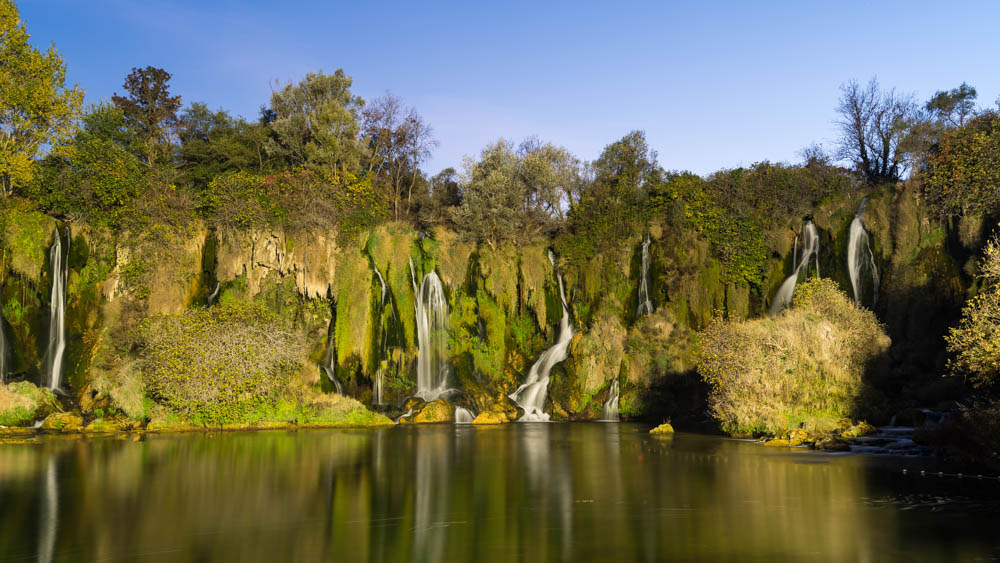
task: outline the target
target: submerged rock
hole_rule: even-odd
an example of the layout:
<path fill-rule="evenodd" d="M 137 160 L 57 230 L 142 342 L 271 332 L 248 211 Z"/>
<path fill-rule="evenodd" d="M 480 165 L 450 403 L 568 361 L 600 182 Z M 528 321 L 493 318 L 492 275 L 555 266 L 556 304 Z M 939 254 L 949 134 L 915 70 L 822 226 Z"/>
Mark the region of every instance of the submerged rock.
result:
<path fill-rule="evenodd" d="M 56 413 L 48 416 L 43 422 L 41 426 L 41 430 L 69 433 L 81 432 L 84 422 L 81 416 L 73 413 Z"/>

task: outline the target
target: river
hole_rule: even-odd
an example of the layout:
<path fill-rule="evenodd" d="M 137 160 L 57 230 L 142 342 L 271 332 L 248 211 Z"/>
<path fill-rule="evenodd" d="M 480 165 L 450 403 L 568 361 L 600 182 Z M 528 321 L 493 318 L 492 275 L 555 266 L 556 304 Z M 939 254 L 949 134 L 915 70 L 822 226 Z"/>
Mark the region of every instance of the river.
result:
<path fill-rule="evenodd" d="M 800 561 L 967 560 L 1000 554 L 1000 485 L 992 481 L 919 476 L 918 469 L 934 469 L 927 458 L 899 458 L 767 448 L 755 443 L 686 433 L 662 439 L 648 435 L 648 425 L 609 423 L 531 423 L 489 427 L 443 425 L 359 430 L 282 431 L 91 438 L 46 438 L 41 444 L 0 446 L 0 561 L 477 561 L 647 561 L 682 560 Z"/>

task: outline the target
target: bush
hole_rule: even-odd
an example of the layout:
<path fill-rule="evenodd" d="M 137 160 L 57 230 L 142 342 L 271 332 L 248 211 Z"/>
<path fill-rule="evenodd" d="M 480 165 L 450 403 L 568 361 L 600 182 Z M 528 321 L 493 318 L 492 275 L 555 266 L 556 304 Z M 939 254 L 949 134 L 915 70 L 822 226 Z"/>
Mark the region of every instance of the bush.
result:
<path fill-rule="evenodd" d="M 698 372 L 712 387 L 708 406 L 725 431 L 737 434 L 780 435 L 798 427 L 812 433 L 826 433 L 838 428 L 838 420 L 856 415 L 863 389 L 863 377 L 871 365 L 887 351 L 890 340 L 872 312 L 857 307 L 831 280 L 818 279 L 799 285 L 793 306 L 774 318 L 731 322 L 715 321 L 702 335 L 702 348 Z"/>
<path fill-rule="evenodd" d="M 154 316 L 143 322 L 141 333 L 142 348 L 141 369 L 146 387 L 151 396 L 196 421 L 217 424 L 243 421 L 257 411 L 272 408 L 280 398 L 300 366 L 303 349 L 299 337 L 274 314 L 259 306 L 248 304 L 234 304 L 190 310 L 180 314 Z"/>
<path fill-rule="evenodd" d="M 0 384 L 0 426 L 27 426 L 42 418 L 46 415 L 58 409 L 58 401 L 50 390 L 37 387 L 29 382 L 21 381 L 8 384 Z"/>
<path fill-rule="evenodd" d="M 1000 211 L 1000 122 L 1000 115 L 994 112 L 986 112 L 961 127 L 949 130 L 930 151 L 922 171 L 921 194 L 933 212 L 941 218 L 969 214 L 992 214 Z"/>
<path fill-rule="evenodd" d="M 959 326 L 951 329 L 946 337 L 948 351 L 954 355 L 949 365 L 952 373 L 969 376 L 971 383 L 978 387 L 990 386 L 995 383 L 1000 373 L 1000 240 L 994 238 L 987 243 L 981 267 L 982 291 L 968 302 L 964 309 Z"/>

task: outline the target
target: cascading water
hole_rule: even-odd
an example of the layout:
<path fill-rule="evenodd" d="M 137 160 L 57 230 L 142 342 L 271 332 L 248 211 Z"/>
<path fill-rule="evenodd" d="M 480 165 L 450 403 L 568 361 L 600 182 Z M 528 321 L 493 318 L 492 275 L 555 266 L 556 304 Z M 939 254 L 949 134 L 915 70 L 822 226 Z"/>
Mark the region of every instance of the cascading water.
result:
<path fill-rule="evenodd" d="M 211 306 L 215 303 L 219 295 L 221 287 L 221 283 L 217 281 L 213 290 L 207 295 L 206 300 L 206 305 Z"/>
<path fill-rule="evenodd" d="M 68 269 L 68 236 L 66 252 L 64 252 L 60 232 L 56 229 L 54 235 L 54 241 L 50 251 L 50 260 L 52 276 L 52 286 L 50 302 L 51 309 L 49 335 L 46 362 L 46 372 L 48 376 L 48 387 L 53 390 L 58 389 L 61 384 L 63 368 L 63 360 L 66 344 L 65 317 L 66 287 Z"/>
<path fill-rule="evenodd" d="M 553 346 L 543 352 L 538 359 L 531 367 L 525 382 L 513 393 L 509 397 L 524 410 L 524 414 L 519 421 L 549 421 L 549 415 L 543 411 L 551 368 L 568 357 L 568 348 L 573 336 L 573 330 L 570 320 L 562 276 L 556 271 L 556 276 L 558 283 L 563 312 L 557 340 Z M 555 257 L 550 250 L 549 257 L 554 269 L 556 269 Z"/>
<path fill-rule="evenodd" d="M 642 253 L 641 274 L 638 292 L 638 302 L 637 317 L 654 313 L 653 305 L 649 295 L 648 282 L 648 273 L 650 257 L 649 256 L 649 249 L 651 241 L 648 236 L 642 245 Z"/>
<path fill-rule="evenodd" d="M 455 412 L 455 423 L 460 424 L 470 424 L 475 417 L 472 412 L 462 407 L 456 407 Z"/>
<path fill-rule="evenodd" d="M 870 246 L 869 236 L 864 226 L 863 220 L 867 199 L 866 197 L 862 202 L 850 226 L 847 255 L 847 265 L 855 302 L 858 306 L 862 305 L 864 289 L 861 277 L 866 269 L 870 271 L 872 283 L 872 306 L 878 301 L 879 278 L 874 256 Z"/>
<path fill-rule="evenodd" d="M 612 382 L 609 392 L 609 396 L 604 405 L 601 420 L 608 421 L 619 421 L 619 381 L 616 377 Z"/>
<path fill-rule="evenodd" d="M 383 380 L 384 376 L 383 369 L 383 362 L 386 358 L 387 346 L 387 332 L 385 324 L 385 310 L 387 302 L 387 284 L 373 259 L 372 266 L 381 286 L 381 292 L 378 316 L 379 328 L 377 333 L 379 339 L 378 344 L 379 364 L 375 374 L 375 379 L 373 383 L 373 403 L 376 405 L 383 405 Z"/>
<path fill-rule="evenodd" d="M 446 299 L 441 281 L 437 274 L 432 271 L 425 275 L 418 288 L 416 281 L 416 274 L 411 260 L 410 265 L 415 297 L 416 329 L 418 340 L 417 385 L 416 396 L 428 401 L 433 401 L 449 390 L 448 383 L 449 367 L 447 361 L 448 329 L 447 325 L 448 315 Z"/>
<path fill-rule="evenodd" d="M 782 284 L 775 295 L 770 308 L 770 314 L 774 315 L 782 311 L 791 303 L 800 274 L 808 271 L 810 259 L 815 259 L 816 275 L 819 276 L 819 261 L 820 241 L 818 231 L 812 221 L 806 220 L 803 225 L 802 233 L 800 237 L 796 237 L 795 248 L 793 248 L 793 272 Z M 798 240 L 801 238 L 802 242 L 802 249 L 801 256 L 798 252 Z"/>
<path fill-rule="evenodd" d="M 328 379 L 334 386 L 337 394 L 344 395 L 343 387 L 336 375 L 336 350 L 335 346 L 336 334 L 335 330 L 337 314 L 336 307 L 336 302 L 333 302 L 331 319 L 328 337 L 328 345 L 326 357 L 326 361 L 321 367 L 325 373 Z"/>

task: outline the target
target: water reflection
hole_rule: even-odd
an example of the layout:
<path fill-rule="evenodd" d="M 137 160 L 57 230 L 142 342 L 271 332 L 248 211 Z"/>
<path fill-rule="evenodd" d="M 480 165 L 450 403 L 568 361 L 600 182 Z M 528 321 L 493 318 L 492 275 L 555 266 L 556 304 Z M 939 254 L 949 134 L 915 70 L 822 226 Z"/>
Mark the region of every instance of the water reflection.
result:
<path fill-rule="evenodd" d="M 146 441 L 53 439 L 39 446 L 5 446 L 0 452 L 0 559 L 50 561 L 73 560 L 266 561 L 297 560 L 404 561 L 659 561 L 664 559 L 873 561 L 889 559 L 958 560 L 995 555 L 998 544 L 992 531 L 998 522 L 995 484 L 965 484 L 963 490 L 941 489 L 945 482 L 902 477 L 889 461 L 864 457 L 778 452 L 741 442 L 686 435 L 663 439 L 650 437 L 643 427 L 620 424 L 520 424 L 493 428 L 447 425 L 423 428 L 149 437 Z"/>

